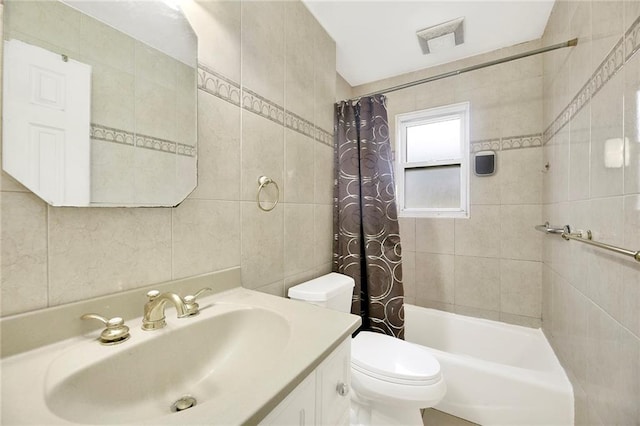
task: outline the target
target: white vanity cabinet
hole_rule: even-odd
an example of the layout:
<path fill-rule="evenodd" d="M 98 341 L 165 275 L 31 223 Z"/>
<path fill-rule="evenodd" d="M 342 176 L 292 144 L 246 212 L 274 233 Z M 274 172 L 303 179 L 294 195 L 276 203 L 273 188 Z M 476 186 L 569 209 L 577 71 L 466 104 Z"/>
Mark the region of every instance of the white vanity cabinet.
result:
<path fill-rule="evenodd" d="M 351 337 L 343 342 L 259 424 L 265 426 L 269 425 L 280 426 L 298 425 L 302 426 L 313 425 L 349 425 L 350 407 L 350 349 Z"/>

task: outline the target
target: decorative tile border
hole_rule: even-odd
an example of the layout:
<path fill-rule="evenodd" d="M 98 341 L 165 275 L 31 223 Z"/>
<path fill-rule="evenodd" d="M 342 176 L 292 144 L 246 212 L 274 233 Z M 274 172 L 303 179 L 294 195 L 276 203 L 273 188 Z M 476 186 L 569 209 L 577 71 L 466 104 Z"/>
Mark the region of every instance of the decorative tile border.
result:
<path fill-rule="evenodd" d="M 545 144 L 572 120 L 622 67 L 640 48 L 640 16 L 618 41 L 585 84 L 567 106 L 562 111 L 543 133 L 543 143 Z"/>
<path fill-rule="evenodd" d="M 110 142 L 133 146 L 135 145 L 135 135 L 132 133 L 125 130 L 117 129 L 92 123 L 90 125 L 90 138 L 101 141 Z"/>
<path fill-rule="evenodd" d="M 268 119 L 276 123 L 283 125 L 285 124 L 285 113 L 284 108 L 269 100 L 246 88 L 243 88 L 242 93 L 242 108 Z"/>
<path fill-rule="evenodd" d="M 488 150 L 499 151 L 501 147 L 501 139 L 486 139 L 488 140 L 470 141 L 470 148 L 472 153 L 479 152 L 479 151 Z"/>
<path fill-rule="evenodd" d="M 532 134 L 534 135 L 513 136 L 502 138 L 501 145 L 501 150 L 510 150 L 514 149 L 527 148 L 538 147 L 542 146 L 542 134 Z"/>
<path fill-rule="evenodd" d="M 198 88 L 217 97 L 272 121 L 315 140 L 325 145 L 334 146 L 333 133 L 317 127 L 311 122 L 267 99 L 255 92 L 245 87 L 241 88 L 239 84 L 202 64 L 198 64 Z"/>
<path fill-rule="evenodd" d="M 113 128 L 93 123 L 90 126 L 90 138 L 95 140 L 126 145 L 133 147 L 153 150 L 166 153 L 195 157 L 197 153 L 196 147 L 176 142 L 147 135 L 139 134 L 120 129 Z"/>
<path fill-rule="evenodd" d="M 519 149 L 541 147 L 542 145 L 542 134 L 537 134 L 512 136 L 501 138 L 473 141 L 470 142 L 470 149 L 471 153 L 487 150 L 500 151 Z"/>
<path fill-rule="evenodd" d="M 239 107 L 240 103 L 240 85 L 233 81 L 207 67 L 202 64 L 198 64 L 198 88 L 233 104 Z"/>

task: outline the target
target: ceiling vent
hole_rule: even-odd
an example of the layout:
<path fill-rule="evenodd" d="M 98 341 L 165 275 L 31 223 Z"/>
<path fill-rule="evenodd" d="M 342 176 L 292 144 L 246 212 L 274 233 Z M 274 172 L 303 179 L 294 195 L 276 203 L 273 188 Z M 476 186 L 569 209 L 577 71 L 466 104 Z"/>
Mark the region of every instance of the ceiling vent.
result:
<path fill-rule="evenodd" d="M 423 29 L 416 32 L 423 54 L 427 54 L 446 49 L 451 48 L 464 42 L 463 17 L 462 17 Z"/>

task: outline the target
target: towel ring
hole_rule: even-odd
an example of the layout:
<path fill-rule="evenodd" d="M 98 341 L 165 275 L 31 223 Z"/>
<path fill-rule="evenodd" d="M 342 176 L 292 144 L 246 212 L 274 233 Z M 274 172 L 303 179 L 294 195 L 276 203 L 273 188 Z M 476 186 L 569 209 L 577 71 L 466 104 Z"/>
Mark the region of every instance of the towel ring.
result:
<path fill-rule="evenodd" d="M 277 205 L 279 201 L 279 188 L 276 182 L 270 178 L 266 176 L 259 176 L 258 181 L 259 185 L 256 199 L 258 206 L 262 211 L 268 212 L 274 209 Z M 273 184 L 276 189 L 276 199 L 272 206 L 268 208 L 264 208 L 260 200 L 260 194 L 263 189 L 269 184 Z"/>

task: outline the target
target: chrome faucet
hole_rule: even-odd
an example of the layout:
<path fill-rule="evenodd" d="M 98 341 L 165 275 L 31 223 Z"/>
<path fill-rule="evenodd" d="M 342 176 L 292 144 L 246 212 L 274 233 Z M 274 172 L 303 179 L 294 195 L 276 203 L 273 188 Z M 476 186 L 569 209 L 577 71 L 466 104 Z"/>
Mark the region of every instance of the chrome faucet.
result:
<path fill-rule="evenodd" d="M 142 324 L 142 329 L 147 331 L 159 329 L 166 326 L 165 315 L 165 307 L 167 302 L 172 302 L 176 309 L 178 318 L 182 318 L 197 315 L 199 312 L 199 306 L 195 299 L 201 294 L 206 291 L 211 291 L 211 288 L 203 288 L 194 295 L 188 295 L 183 299 L 177 294 L 168 292 L 162 293 L 156 290 L 152 290 L 147 293 L 148 301 L 144 307 L 144 312 Z"/>

